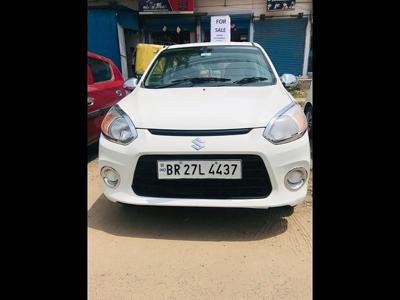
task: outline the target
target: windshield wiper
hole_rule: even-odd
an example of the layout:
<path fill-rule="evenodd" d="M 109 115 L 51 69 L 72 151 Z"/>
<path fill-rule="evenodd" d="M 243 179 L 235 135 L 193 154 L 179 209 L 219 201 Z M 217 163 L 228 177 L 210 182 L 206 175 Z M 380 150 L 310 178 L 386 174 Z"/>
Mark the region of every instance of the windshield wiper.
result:
<path fill-rule="evenodd" d="M 223 82 L 230 81 L 232 80 L 227 78 L 209 77 L 193 77 L 195 78 L 190 78 L 178 79 L 173 81 L 169 84 L 153 87 L 156 88 L 165 88 L 175 86 L 184 83 L 189 83 L 193 84 L 190 86 L 193 86 L 195 84 L 199 84 L 207 82 Z"/>
<path fill-rule="evenodd" d="M 189 86 L 193 86 L 193 84 L 190 80 L 186 79 L 181 79 L 179 80 L 174 80 L 172 83 L 164 85 L 156 86 L 152 87 L 157 89 L 170 87 L 179 85 L 183 83 L 188 83 L 192 84 Z"/>
<path fill-rule="evenodd" d="M 191 81 L 192 83 L 196 83 L 213 82 L 223 82 L 230 81 L 232 80 L 227 78 L 209 77 L 197 77 L 193 78 L 188 78 L 187 80 Z"/>
<path fill-rule="evenodd" d="M 256 82 L 263 81 L 267 81 L 268 79 L 269 78 L 261 77 L 244 77 L 243 79 L 237 80 L 232 83 L 242 85 L 244 84 Z"/>

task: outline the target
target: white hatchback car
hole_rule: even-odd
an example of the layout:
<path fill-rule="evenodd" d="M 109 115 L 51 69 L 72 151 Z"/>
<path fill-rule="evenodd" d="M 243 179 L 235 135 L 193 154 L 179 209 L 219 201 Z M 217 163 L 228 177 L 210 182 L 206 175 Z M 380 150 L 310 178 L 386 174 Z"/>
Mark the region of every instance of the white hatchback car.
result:
<path fill-rule="evenodd" d="M 156 55 L 133 91 L 110 110 L 103 121 L 99 149 L 99 163 L 104 184 L 104 194 L 110 201 L 128 204 L 171 206 L 267 208 L 281 206 L 294 206 L 305 199 L 310 165 L 310 149 L 307 131 L 307 121 L 301 108 L 284 87 L 268 56 L 261 46 L 255 43 L 197 43 L 165 47 Z"/>

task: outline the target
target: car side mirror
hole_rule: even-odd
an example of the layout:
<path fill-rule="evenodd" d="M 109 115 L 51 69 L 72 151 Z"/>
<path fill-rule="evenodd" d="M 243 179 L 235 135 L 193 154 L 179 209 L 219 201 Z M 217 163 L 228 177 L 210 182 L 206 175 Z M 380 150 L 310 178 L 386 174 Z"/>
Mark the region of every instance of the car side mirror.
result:
<path fill-rule="evenodd" d="M 281 80 L 283 84 L 286 88 L 294 88 L 298 83 L 298 79 L 295 75 L 289 74 L 284 74 L 281 76 Z"/>
<path fill-rule="evenodd" d="M 127 94 L 131 92 L 135 89 L 137 85 L 139 80 L 136 78 L 131 78 L 127 79 L 124 83 L 123 86 L 126 91 Z"/>

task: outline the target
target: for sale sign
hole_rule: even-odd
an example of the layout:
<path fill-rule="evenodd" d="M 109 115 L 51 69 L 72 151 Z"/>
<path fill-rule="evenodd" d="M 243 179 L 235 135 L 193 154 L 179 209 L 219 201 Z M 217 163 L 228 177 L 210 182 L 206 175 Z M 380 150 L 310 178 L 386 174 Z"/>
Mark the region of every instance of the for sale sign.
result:
<path fill-rule="evenodd" d="M 287 10 L 294 9 L 296 1 L 294 0 L 285 1 L 277 0 L 267 0 L 267 10 Z"/>
<path fill-rule="evenodd" d="M 230 16 L 211 16 L 210 37 L 210 41 L 213 42 L 230 42 L 231 38 L 230 36 L 231 30 Z"/>

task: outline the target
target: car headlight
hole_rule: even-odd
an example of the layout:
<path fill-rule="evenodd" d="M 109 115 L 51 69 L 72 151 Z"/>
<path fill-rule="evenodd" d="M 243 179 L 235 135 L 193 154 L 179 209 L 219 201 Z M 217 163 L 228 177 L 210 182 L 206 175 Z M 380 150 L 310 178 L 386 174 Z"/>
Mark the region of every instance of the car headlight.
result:
<path fill-rule="evenodd" d="M 294 102 L 287 106 L 275 115 L 269 123 L 264 131 L 263 136 L 273 144 L 281 144 L 293 141 L 303 136 L 307 129 L 307 120 L 300 106 Z"/>
<path fill-rule="evenodd" d="M 137 132 L 131 120 L 128 116 L 118 105 L 114 105 L 108 112 L 104 118 L 101 126 L 101 130 L 105 137 L 109 140 L 113 142 L 125 145 L 129 144 L 132 141 L 137 138 Z"/>

